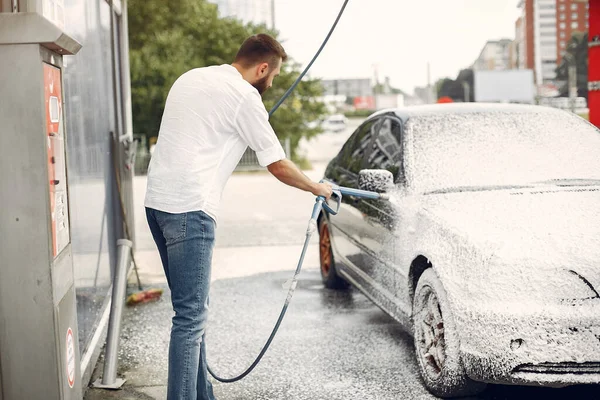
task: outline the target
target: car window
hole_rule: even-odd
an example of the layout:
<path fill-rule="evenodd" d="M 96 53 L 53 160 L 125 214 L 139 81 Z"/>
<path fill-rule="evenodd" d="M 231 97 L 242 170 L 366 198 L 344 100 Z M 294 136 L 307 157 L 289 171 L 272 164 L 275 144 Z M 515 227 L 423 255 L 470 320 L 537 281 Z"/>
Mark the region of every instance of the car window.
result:
<path fill-rule="evenodd" d="M 403 162 L 402 157 L 402 153 L 401 138 L 402 130 L 400 121 L 394 118 L 385 118 L 380 125 L 377 131 L 377 134 L 373 136 L 372 149 L 367 159 L 367 168 L 372 169 L 383 169 L 392 172 L 395 182 L 402 181 L 403 176 L 402 169 Z"/>
<path fill-rule="evenodd" d="M 373 133 L 378 124 L 378 120 L 376 118 L 365 123 L 358 128 L 343 147 L 338 156 L 338 166 L 356 174 L 365 166 L 364 161 L 364 157 L 370 144 Z"/>

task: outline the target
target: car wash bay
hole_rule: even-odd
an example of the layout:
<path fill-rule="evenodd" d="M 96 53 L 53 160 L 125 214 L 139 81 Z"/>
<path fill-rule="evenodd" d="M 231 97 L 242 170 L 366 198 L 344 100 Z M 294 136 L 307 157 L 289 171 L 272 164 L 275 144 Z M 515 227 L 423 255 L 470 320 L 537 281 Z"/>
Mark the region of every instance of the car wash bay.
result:
<path fill-rule="evenodd" d="M 215 395 L 220 399 L 366 399 L 434 399 L 421 384 L 410 335 L 356 290 L 337 292 L 323 289 L 318 268 L 318 251 L 316 237 L 307 256 L 295 295 L 280 330 L 271 347 L 257 368 L 245 380 L 232 384 L 215 383 Z M 268 337 L 288 291 L 281 286 L 292 276 L 303 243 L 305 230 L 314 199 L 308 194 L 302 194 L 281 184 L 268 174 L 235 174 L 229 182 L 223 198 L 223 209 L 217 230 L 217 246 L 214 253 L 211 295 L 211 313 L 207 339 L 209 364 L 220 376 L 229 377 L 244 370 L 253 360 Z M 167 356 L 171 311 L 168 291 L 161 301 L 126 309 L 120 353 L 120 373 L 128 380 L 120 393 L 89 389 L 85 399 L 92 400 L 109 398 L 164 399 L 166 394 Z M 479 398 L 485 399 L 544 398 L 594 398 L 600 396 L 599 388 L 578 387 L 557 390 L 493 386 Z M 154 245 L 140 213 L 136 218 L 139 263 L 144 266 L 141 277 L 146 286 L 166 287 Z M 338 149 L 350 133 L 326 134 L 315 141 L 305 144 L 304 148 Z M 321 150 L 315 158 L 313 170 L 306 173 L 313 179 L 321 178 L 325 165 L 318 160 L 332 158 Z M 145 178 L 135 177 L 135 210 L 140 209 L 145 187 Z M 264 192 L 272 194 L 265 199 Z"/>

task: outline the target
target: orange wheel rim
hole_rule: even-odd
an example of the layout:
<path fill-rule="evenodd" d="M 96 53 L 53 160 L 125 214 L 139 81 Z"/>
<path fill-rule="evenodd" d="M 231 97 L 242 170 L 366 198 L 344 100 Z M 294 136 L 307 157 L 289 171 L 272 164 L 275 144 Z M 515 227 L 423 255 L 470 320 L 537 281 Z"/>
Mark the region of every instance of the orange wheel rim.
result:
<path fill-rule="evenodd" d="M 322 223 L 320 230 L 320 239 L 319 243 L 320 255 L 320 261 L 321 271 L 324 276 L 328 276 L 331 269 L 332 264 L 331 249 L 331 243 L 329 230 L 326 223 Z"/>

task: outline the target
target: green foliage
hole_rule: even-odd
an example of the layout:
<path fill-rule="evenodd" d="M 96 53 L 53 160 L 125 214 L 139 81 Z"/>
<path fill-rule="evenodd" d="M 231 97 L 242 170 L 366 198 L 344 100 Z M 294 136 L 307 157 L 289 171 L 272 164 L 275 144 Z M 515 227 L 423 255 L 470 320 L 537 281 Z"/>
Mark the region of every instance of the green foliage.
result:
<path fill-rule="evenodd" d="M 474 74 L 472 69 L 462 69 L 455 80 L 448 78 L 440 79 L 436 84 L 438 98 L 445 97 L 450 97 L 455 101 L 470 102 L 474 102 Z M 468 99 L 465 99 L 466 93 L 464 84 L 468 84 Z"/>
<path fill-rule="evenodd" d="M 302 137 L 310 138 L 322 133 L 322 129 L 318 126 L 310 128 L 308 122 L 323 119 L 327 112 L 326 106 L 316 98 L 322 96 L 323 90 L 320 80 L 312 80 L 303 80 L 286 100 L 271 117 L 270 122 L 280 139 L 290 138 L 292 154 L 295 157 L 295 151 Z M 267 110 L 271 110 L 275 104 L 294 82 L 300 74 L 300 66 L 292 61 L 288 61 L 282 68 L 280 76 L 276 78 L 272 88 L 266 92 L 263 98 Z"/>
<path fill-rule="evenodd" d="M 348 118 L 366 118 L 370 116 L 374 112 L 371 110 L 362 110 L 358 109 L 360 110 L 348 111 L 343 114 Z"/>
<path fill-rule="evenodd" d="M 231 18 L 219 18 L 217 7 L 205 0 L 128 0 L 129 18 L 130 58 L 134 131 L 150 137 L 157 135 L 168 91 L 178 77 L 190 69 L 232 62 L 239 47 L 245 39 L 253 34 L 264 32 L 276 37 L 277 33 L 261 25 L 245 24 Z M 321 132 L 319 128 L 307 128 L 308 121 L 321 119 L 326 112 L 325 106 L 314 99 L 323 93 L 320 81 L 306 78 L 272 117 L 271 123 L 280 138 L 290 137 L 293 154 L 301 137 L 312 137 Z M 264 96 L 265 105 L 269 110 L 299 75 L 299 66 L 290 60 L 284 66 L 279 77 L 275 79 L 273 86 Z"/>
<path fill-rule="evenodd" d="M 577 80 L 578 96 L 588 98 L 588 33 L 574 32 L 567 45 L 566 56 L 562 59 L 561 64 L 556 68 L 557 80 L 565 82 L 560 89 L 561 96 L 568 96 L 568 74 L 569 60 L 574 59 L 577 67 Z"/>

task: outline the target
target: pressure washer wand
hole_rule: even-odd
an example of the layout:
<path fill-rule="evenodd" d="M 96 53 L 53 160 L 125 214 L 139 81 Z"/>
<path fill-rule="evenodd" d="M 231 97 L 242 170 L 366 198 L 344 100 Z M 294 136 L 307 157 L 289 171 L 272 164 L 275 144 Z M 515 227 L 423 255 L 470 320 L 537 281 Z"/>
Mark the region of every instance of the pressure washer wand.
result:
<path fill-rule="evenodd" d="M 250 373 L 257 365 L 265 354 L 276 334 L 284 317 L 297 285 L 298 278 L 301 271 L 307 249 L 312 235 L 317 229 L 317 221 L 323 209 L 332 215 L 336 215 L 340 207 L 343 195 L 347 195 L 361 198 L 374 199 L 389 199 L 388 195 L 356 189 L 341 187 L 332 184 L 333 190 L 332 199 L 336 204 L 336 209 L 332 208 L 323 196 L 317 196 L 310 220 L 309 221 L 304 244 L 298 263 L 297 267 L 289 285 L 288 293 L 284 304 L 277 321 L 267 341 L 258 356 L 249 368 L 241 374 L 233 378 L 222 378 L 217 376 L 208 365 L 208 371 L 217 381 L 225 383 L 231 383 L 242 379 Z"/>

